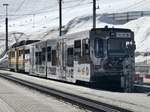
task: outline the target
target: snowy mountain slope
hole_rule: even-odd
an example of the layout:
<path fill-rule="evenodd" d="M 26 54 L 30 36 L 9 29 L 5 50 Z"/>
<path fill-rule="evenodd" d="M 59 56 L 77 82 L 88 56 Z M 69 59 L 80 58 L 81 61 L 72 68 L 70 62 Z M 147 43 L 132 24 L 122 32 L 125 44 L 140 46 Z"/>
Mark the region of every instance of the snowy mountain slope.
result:
<path fill-rule="evenodd" d="M 15 35 L 19 40 L 26 39 L 45 39 L 53 37 L 58 36 L 58 24 L 59 26 L 58 19 L 58 0 L 1 0 L 0 3 L 1 4 L 5 3 L 9 3 L 9 42 L 10 45 L 14 43 L 15 41 Z M 116 27 L 131 28 L 135 33 L 135 38 L 137 46 L 137 51 L 143 51 L 150 50 L 149 40 L 150 32 L 150 27 L 149 23 L 150 21 L 150 17 L 143 17 L 136 20 L 130 22 L 124 25 L 112 25 L 107 23 L 111 23 L 111 20 L 100 15 L 103 13 L 115 13 L 131 11 L 146 11 L 150 10 L 150 0 L 97 0 L 97 27 L 105 27 L 103 26 L 107 25 L 110 27 Z M 67 33 L 71 33 L 83 30 L 90 29 L 92 26 L 92 1 L 94 0 L 63 0 L 63 24 L 64 28 L 63 30 Z M 4 6 L 0 5 L 0 52 L 4 51 L 5 45 L 4 41 L 5 37 L 5 25 L 4 18 L 5 10 Z M 17 32 L 24 34 L 19 38 L 20 34 L 19 35 Z M 16 35 L 14 33 L 18 34 Z"/>

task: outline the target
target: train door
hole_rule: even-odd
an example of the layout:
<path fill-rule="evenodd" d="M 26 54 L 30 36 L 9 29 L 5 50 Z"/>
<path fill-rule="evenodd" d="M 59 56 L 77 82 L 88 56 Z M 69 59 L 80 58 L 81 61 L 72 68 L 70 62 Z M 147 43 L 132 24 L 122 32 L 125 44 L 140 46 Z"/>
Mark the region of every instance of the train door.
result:
<path fill-rule="evenodd" d="M 10 49 L 8 52 L 8 59 L 9 69 L 14 71 L 16 66 L 16 62 L 15 53 L 15 49 Z"/>
<path fill-rule="evenodd" d="M 63 80 L 66 81 L 66 54 L 65 49 L 66 51 L 66 46 L 65 41 L 61 39 L 61 41 L 60 39 L 57 43 L 56 51 L 57 51 L 56 55 L 57 53 L 57 65 L 56 69 L 57 69 L 56 73 L 58 77 L 59 80 Z"/>
<path fill-rule="evenodd" d="M 79 40 L 75 40 L 74 43 L 74 73 L 76 80 L 81 81 L 89 82 L 90 80 L 90 67 L 91 69 L 90 65 L 91 67 L 90 50 L 89 43 L 89 39 L 87 38 L 88 39 Z"/>
<path fill-rule="evenodd" d="M 58 79 L 58 72 L 59 72 L 57 68 L 58 68 L 59 63 L 58 54 L 58 49 L 57 51 L 58 48 L 56 40 L 57 41 L 56 39 L 53 40 L 48 40 L 47 43 L 47 78 L 56 79 Z"/>
<path fill-rule="evenodd" d="M 30 65 L 31 63 L 30 68 L 30 74 L 35 75 L 35 72 L 36 68 L 35 70 L 36 66 L 35 55 L 35 46 L 33 44 L 30 49 L 30 57 L 31 55 L 30 61 Z"/>
<path fill-rule="evenodd" d="M 40 69 L 40 72 L 43 77 L 46 77 L 46 46 L 43 46 L 42 48 L 42 52 L 41 56 L 42 54 L 41 58 L 43 59 L 41 59 L 42 61 Z M 45 42 L 45 44 L 46 44 L 46 43 Z"/>
<path fill-rule="evenodd" d="M 42 63 L 41 56 L 42 58 L 42 52 L 40 47 L 39 44 L 36 44 L 35 47 L 35 75 L 37 75 L 41 76 L 40 73 L 40 67 Z"/>
<path fill-rule="evenodd" d="M 62 46 L 62 50 L 61 48 L 62 54 L 61 53 L 62 57 L 61 61 L 62 59 L 61 68 L 61 72 L 60 70 L 61 74 L 61 78 L 64 80 L 67 80 L 66 77 L 67 79 L 66 74 L 66 59 L 67 61 L 66 52 L 66 45 L 65 40 L 62 40 L 61 44 Z"/>
<path fill-rule="evenodd" d="M 16 62 L 16 70 L 20 72 L 24 72 L 25 69 L 24 64 L 24 48 L 20 47 L 21 48 L 17 48 L 17 55 L 16 59 L 17 57 Z"/>
<path fill-rule="evenodd" d="M 15 69 L 16 73 L 18 70 L 18 60 L 19 50 L 16 48 L 15 47 L 16 53 L 15 51 L 16 58 L 15 56 L 16 60 L 15 58 L 16 62 L 16 63 L 15 66 L 16 64 Z"/>
<path fill-rule="evenodd" d="M 66 66 L 66 75 L 67 81 L 74 82 L 75 84 L 75 78 L 73 73 L 73 69 L 74 63 L 73 64 L 74 59 L 74 55 L 73 54 L 74 50 L 73 45 L 72 46 L 68 46 L 67 49 L 66 53 L 67 52 Z"/>
<path fill-rule="evenodd" d="M 30 72 L 30 50 L 29 49 L 25 49 L 25 72 L 28 73 Z"/>
<path fill-rule="evenodd" d="M 35 56 L 36 64 L 36 74 L 37 74 L 42 77 L 46 77 L 46 42 L 40 42 L 42 43 L 37 43 L 36 46 Z"/>
<path fill-rule="evenodd" d="M 34 51 L 35 55 L 35 73 L 34 71 L 35 75 L 38 75 L 39 69 L 40 60 L 39 57 L 39 49 L 38 45 L 35 45 L 35 53 Z"/>

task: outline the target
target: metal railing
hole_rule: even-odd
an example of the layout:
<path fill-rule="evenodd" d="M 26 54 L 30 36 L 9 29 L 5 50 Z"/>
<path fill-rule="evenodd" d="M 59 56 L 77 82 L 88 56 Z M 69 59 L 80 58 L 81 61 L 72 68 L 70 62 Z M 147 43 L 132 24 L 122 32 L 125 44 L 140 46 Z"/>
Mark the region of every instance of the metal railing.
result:
<path fill-rule="evenodd" d="M 123 24 L 132 20 L 134 20 L 144 16 L 150 16 L 150 11 L 133 11 L 131 12 L 116 13 L 112 13 L 110 14 L 106 13 L 102 15 L 106 17 L 107 17 L 113 20 L 115 22 L 113 23 Z"/>

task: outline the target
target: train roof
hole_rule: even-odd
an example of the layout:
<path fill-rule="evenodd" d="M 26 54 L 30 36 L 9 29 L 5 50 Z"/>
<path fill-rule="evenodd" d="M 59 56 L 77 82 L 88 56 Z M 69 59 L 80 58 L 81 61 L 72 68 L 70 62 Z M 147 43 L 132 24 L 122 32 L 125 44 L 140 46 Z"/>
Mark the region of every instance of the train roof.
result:
<path fill-rule="evenodd" d="M 16 43 L 11 46 L 12 48 L 19 47 L 25 45 L 27 45 L 37 42 L 41 41 L 39 40 L 23 40 L 21 41 Z"/>
<path fill-rule="evenodd" d="M 98 31 L 98 30 L 102 32 L 104 31 L 105 33 L 105 31 L 108 32 L 106 31 L 111 32 L 118 32 L 116 31 L 121 32 L 133 32 L 129 29 L 123 28 L 108 28 L 107 26 L 103 28 L 96 28 L 92 29 L 94 28 L 91 29 L 78 32 L 67 34 L 62 36 L 62 38 L 58 37 L 61 39 L 65 38 L 69 39 L 78 38 L 76 37 L 82 38 L 84 38 L 89 37 L 87 36 L 91 33 L 90 32 Z"/>
<path fill-rule="evenodd" d="M 60 36 L 62 37 L 58 36 L 57 36 L 54 38 L 49 39 L 45 40 L 23 40 L 18 43 L 13 44 L 12 47 L 12 48 L 19 47 L 24 45 L 35 44 L 42 43 L 46 41 L 58 40 L 63 39 L 74 39 L 83 38 L 87 38 L 92 30 L 92 33 L 94 31 L 98 31 L 96 30 L 103 31 L 107 31 L 105 32 L 109 31 L 107 32 L 111 31 L 109 32 L 113 31 L 118 32 L 116 31 L 123 32 L 133 32 L 129 29 L 121 28 L 109 28 L 106 26 L 103 28 L 96 28 L 92 29 L 94 28 L 91 29 L 78 32 L 68 34 L 64 35 Z"/>
<path fill-rule="evenodd" d="M 101 30 L 102 31 L 118 31 L 131 32 L 131 29 L 123 28 L 115 28 L 111 27 L 113 28 L 108 28 L 106 25 L 105 28 L 99 28 L 91 29 L 91 31 Z"/>

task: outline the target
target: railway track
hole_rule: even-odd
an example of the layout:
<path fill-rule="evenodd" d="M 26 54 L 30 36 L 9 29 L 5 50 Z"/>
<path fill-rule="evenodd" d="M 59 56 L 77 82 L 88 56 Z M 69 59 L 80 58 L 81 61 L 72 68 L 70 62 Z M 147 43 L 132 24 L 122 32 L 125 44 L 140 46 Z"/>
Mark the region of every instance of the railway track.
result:
<path fill-rule="evenodd" d="M 17 78 L 10 76 L 10 74 L 0 74 L 0 77 L 16 83 L 20 84 L 24 86 L 31 87 L 29 88 L 35 89 L 39 91 L 43 92 L 47 94 L 49 94 L 55 97 L 60 98 L 69 102 L 80 106 L 86 108 L 95 112 L 132 112 L 132 111 L 118 107 L 117 107 L 110 105 L 100 102 L 96 101 L 86 98 L 73 94 L 70 94 L 66 92 L 58 90 L 48 87 L 43 86 L 39 84 L 31 82 Z"/>
<path fill-rule="evenodd" d="M 144 93 L 142 92 L 147 93 L 145 92 L 150 92 L 150 85 L 142 84 L 144 85 L 136 84 L 134 86 L 135 91 L 140 92 Z"/>

